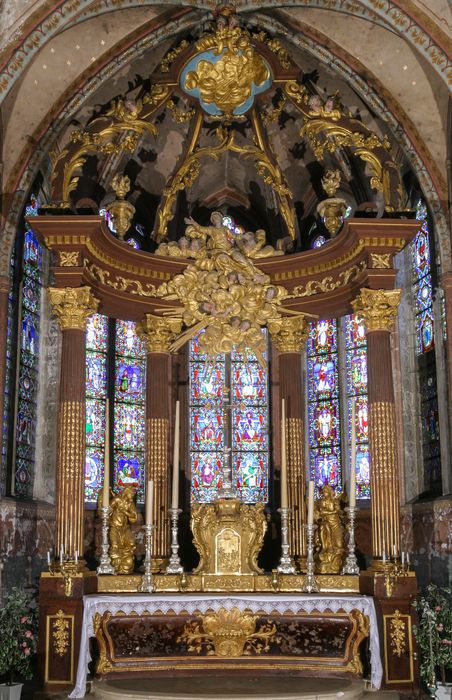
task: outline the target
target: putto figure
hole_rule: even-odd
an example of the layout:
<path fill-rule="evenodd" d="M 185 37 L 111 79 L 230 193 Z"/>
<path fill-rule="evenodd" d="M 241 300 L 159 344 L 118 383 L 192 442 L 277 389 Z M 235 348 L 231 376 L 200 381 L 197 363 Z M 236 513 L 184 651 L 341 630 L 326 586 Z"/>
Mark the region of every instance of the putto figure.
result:
<path fill-rule="evenodd" d="M 110 548 L 109 552 L 112 564 L 115 570 L 116 574 L 129 574 L 133 572 L 134 566 L 134 555 L 136 547 L 135 540 L 130 525 L 136 522 L 137 518 L 137 513 L 134 501 L 135 497 L 135 492 L 133 488 L 128 486 L 120 493 L 114 496 L 110 503 L 109 534 L 109 538 Z"/>
<path fill-rule="evenodd" d="M 315 519 L 317 523 L 316 542 L 316 554 L 315 558 L 317 566 L 318 573 L 323 574 L 339 574 L 342 568 L 345 552 L 344 537 L 343 514 L 341 506 L 343 498 L 343 493 L 336 495 L 332 486 L 327 484 L 322 487 L 321 497 L 315 502 Z"/>

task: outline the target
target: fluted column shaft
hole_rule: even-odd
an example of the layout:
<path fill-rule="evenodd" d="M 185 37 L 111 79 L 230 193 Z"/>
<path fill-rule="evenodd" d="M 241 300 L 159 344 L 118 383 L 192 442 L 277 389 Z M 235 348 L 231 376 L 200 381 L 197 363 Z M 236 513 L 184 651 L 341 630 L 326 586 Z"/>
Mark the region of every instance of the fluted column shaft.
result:
<path fill-rule="evenodd" d="M 371 508 L 372 530 L 372 549 L 375 566 L 381 561 L 384 552 L 387 556 L 400 553 L 400 514 L 399 471 L 396 438 L 396 424 L 390 334 L 397 316 L 397 310 L 401 294 L 400 290 L 376 290 L 362 289 L 353 305 L 354 310 L 364 321 L 366 327 L 367 343 L 369 418 L 369 435 L 371 466 Z"/>
<path fill-rule="evenodd" d="M 304 525 L 306 520 L 305 515 L 305 489 L 306 471 L 303 450 L 303 419 L 305 407 L 305 389 L 303 385 L 301 355 L 305 348 L 306 340 L 310 327 L 303 316 L 296 316 L 282 319 L 270 325 L 271 338 L 279 352 L 279 364 L 280 396 L 285 402 L 286 424 L 287 481 L 288 485 L 288 503 L 291 513 L 289 532 L 290 553 L 295 559 L 297 563 L 302 563 L 306 555 L 306 546 Z"/>
<path fill-rule="evenodd" d="M 181 322 L 173 319 L 166 319 L 147 314 L 145 318 L 137 327 L 138 334 L 145 340 L 147 349 L 146 414 L 146 451 L 147 479 L 152 479 L 154 484 L 154 524 L 152 549 L 153 553 L 153 565 L 155 570 L 164 569 L 170 551 L 170 529 L 168 515 L 170 500 L 169 476 L 170 472 L 170 436 L 169 438 L 171 368 L 169 347 L 181 328 Z"/>
<path fill-rule="evenodd" d="M 59 321 L 62 334 L 61 368 L 60 375 L 56 491 L 56 553 L 63 546 L 66 553 L 73 557 L 76 550 L 82 556 L 84 548 L 84 534 L 83 530 L 84 512 L 85 438 L 85 389 L 86 355 L 85 347 L 86 331 L 86 323 L 89 316 L 97 310 L 98 303 L 87 286 L 78 288 L 49 288 L 50 302 Z"/>

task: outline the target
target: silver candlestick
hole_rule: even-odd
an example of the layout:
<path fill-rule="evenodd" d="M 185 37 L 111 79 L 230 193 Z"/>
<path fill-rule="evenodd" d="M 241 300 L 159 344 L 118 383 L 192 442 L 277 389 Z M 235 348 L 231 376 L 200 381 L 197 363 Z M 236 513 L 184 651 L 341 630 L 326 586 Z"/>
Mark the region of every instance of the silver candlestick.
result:
<path fill-rule="evenodd" d="M 111 560 L 109 555 L 108 530 L 108 519 L 110 508 L 108 507 L 101 507 L 102 517 L 102 552 L 97 572 L 99 574 L 116 574 L 115 570 L 111 563 Z"/>
<path fill-rule="evenodd" d="M 281 574 L 295 574 L 295 569 L 293 561 L 290 555 L 289 548 L 288 526 L 290 510 L 288 507 L 281 507 L 278 511 L 281 515 L 281 549 L 282 551 L 279 564 L 276 571 Z"/>
<path fill-rule="evenodd" d="M 171 554 L 168 565 L 166 569 L 166 574 L 182 574 L 183 570 L 178 553 L 179 549 L 178 538 L 178 517 L 182 510 L 178 508 L 170 508 L 169 511 L 171 519 Z"/>
<path fill-rule="evenodd" d="M 314 570 L 314 533 L 317 526 L 313 524 L 308 524 L 304 526 L 307 532 L 307 558 L 306 560 L 307 570 L 304 582 L 301 591 L 310 593 L 319 591 L 319 587 L 316 580 Z"/>
<path fill-rule="evenodd" d="M 348 514 L 349 520 L 349 526 L 348 553 L 342 570 L 342 574 L 359 575 L 360 571 L 355 552 L 355 530 L 356 506 L 350 506 L 345 509 Z"/>
<path fill-rule="evenodd" d="M 152 572 L 152 531 L 155 526 L 151 524 L 144 524 L 145 536 L 145 552 L 144 573 L 141 584 L 139 587 L 139 591 L 145 593 L 150 593 L 154 591 L 153 577 Z"/>

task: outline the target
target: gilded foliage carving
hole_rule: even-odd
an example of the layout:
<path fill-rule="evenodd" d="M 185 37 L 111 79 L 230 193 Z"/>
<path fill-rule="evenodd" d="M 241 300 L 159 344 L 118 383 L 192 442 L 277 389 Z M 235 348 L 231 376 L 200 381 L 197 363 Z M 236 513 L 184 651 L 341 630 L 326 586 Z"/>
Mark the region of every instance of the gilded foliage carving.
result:
<path fill-rule="evenodd" d="M 269 644 L 276 634 L 276 626 L 269 622 L 263 624 L 256 630 L 257 615 L 235 608 L 228 610 L 223 607 L 217 612 L 203 615 L 200 622 L 193 621 L 185 625 L 184 631 L 177 641 L 186 643 L 189 652 L 200 654 L 206 649 L 207 654 L 223 657 L 239 657 L 245 655 L 266 653 L 269 649 Z"/>
<path fill-rule="evenodd" d="M 397 318 L 397 312 L 401 297 L 401 289 L 387 290 L 362 288 L 356 299 L 351 303 L 355 313 L 359 315 L 364 321 L 367 332 L 377 330 L 382 330 L 391 331 Z"/>
<path fill-rule="evenodd" d="M 56 654 L 61 657 L 65 656 L 69 648 L 70 632 L 71 619 L 66 616 L 64 612 L 60 609 L 55 616 L 52 623 L 52 636 L 54 644 L 54 649 Z"/>
<path fill-rule="evenodd" d="M 391 619 L 389 634 L 391 647 L 395 656 L 400 657 L 405 653 L 406 647 L 406 641 L 405 622 L 401 614 L 398 608 Z"/>
<path fill-rule="evenodd" d="M 62 330 L 71 329 L 85 330 L 87 321 L 90 315 L 96 312 L 99 304 L 99 302 L 94 296 L 88 286 L 74 288 L 70 287 L 60 288 L 49 288 L 48 293 L 53 310 L 57 317 Z"/>

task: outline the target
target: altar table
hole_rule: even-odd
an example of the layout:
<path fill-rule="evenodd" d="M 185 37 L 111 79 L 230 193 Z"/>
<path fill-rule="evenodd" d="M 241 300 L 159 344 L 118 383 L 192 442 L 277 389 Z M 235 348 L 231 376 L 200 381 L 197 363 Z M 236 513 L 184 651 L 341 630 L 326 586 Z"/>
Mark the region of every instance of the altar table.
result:
<path fill-rule="evenodd" d="M 379 689 L 383 672 L 380 655 L 380 649 L 376 613 L 373 598 L 361 595 L 324 595 L 244 594 L 240 595 L 164 594 L 102 595 L 96 594 L 84 596 L 83 601 L 84 607 L 81 642 L 75 688 L 69 696 L 71 698 L 83 698 L 86 691 L 86 677 L 90 660 L 89 639 L 95 635 L 94 618 L 107 617 L 134 615 L 141 616 L 149 616 L 157 613 L 163 615 L 203 615 L 210 612 L 215 613 L 222 610 L 231 611 L 235 609 L 261 615 L 279 616 L 290 615 L 340 613 L 351 613 L 358 611 L 367 618 L 369 625 L 369 643 L 372 687 Z"/>

